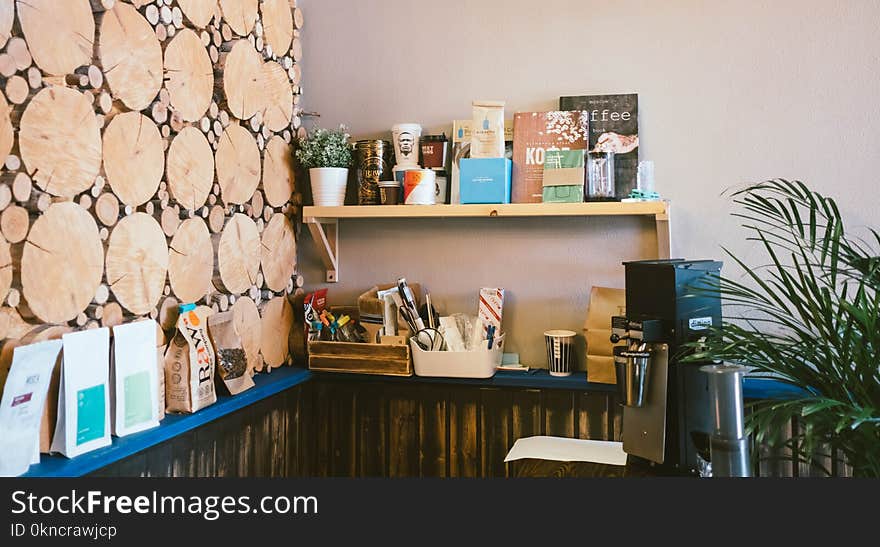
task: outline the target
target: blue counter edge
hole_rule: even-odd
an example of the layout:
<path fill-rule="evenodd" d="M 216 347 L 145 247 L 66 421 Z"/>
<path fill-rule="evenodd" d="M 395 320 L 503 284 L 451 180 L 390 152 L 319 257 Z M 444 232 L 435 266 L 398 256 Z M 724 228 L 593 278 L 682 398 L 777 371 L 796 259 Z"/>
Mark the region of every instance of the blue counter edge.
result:
<path fill-rule="evenodd" d="M 432 384 L 465 385 L 483 387 L 502 387 L 569 390 L 596 392 L 614 392 L 617 387 L 613 384 L 596 383 L 588 381 L 584 372 L 578 372 L 566 377 L 552 377 L 546 369 L 539 369 L 532 373 L 504 371 L 498 371 L 493 377 L 486 379 L 411 376 L 405 377 L 314 371 L 313 376 L 317 378 L 339 381 L 372 382 L 414 384 Z M 789 399 L 808 394 L 803 389 L 771 378 L 751 377 L 744 379 L 743 391 L 745 399 Z"/>
<path fill-rule="evenodd" d="M 567 377 L 553 377 L 545 369 L 531 373 L 500 371 L 488 379 L 423 377 L 414 376 L 404 377 L 318 372 L 296 367 L 283 367 L 266 374 L 259 374 L 254 377 L 255 387 L 236 396 L 220 395 L 216 403 L 193 414 L 167 414 L 159 427 L 121 438 L 113 437 L 111 445 L 70 459 L 59 455 L 41 455 L 41 463 L 33 465 L 22 477 L 73 477 L 85 475 L 227 415 L 314 378 L 329 379 L 338 381 L 427 384 L 466 385 L 472 386 L 570 390 L 575 391 L 614 392 L 615 385 L 588 382 L 584 373 L 575 373 Z M 781 399 L 792 398 L 806 394 L 801 389 L 777 380 L 764 378 L 745 378 L 744 383 L 744 398 L 749 399 Z"/>
<path fill-rule="evenodd" d="M 309 380 L 312 373 L 306 369 L 291 367 L 284 367 L 254 376 L 256 386 L 235 396 L 219 395 L 216 403 L 193 414 L 167 414 L 158 427 L 120 438 L 113 436 L 111 445 L 70 459 L 60 455 L 41 455 L 41 462 L 32 466 L 22 477 L 73 477 L 85 475 L 184 433 L 189 431 Z"/>

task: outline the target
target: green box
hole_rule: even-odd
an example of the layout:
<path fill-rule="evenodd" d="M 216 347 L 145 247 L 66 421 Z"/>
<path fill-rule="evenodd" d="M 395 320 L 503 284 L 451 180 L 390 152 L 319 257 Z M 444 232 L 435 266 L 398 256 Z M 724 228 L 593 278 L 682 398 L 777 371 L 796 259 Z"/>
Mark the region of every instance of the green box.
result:
<path fill-rule="evenodd" d="M 544 165 L 542 201 L 546 203 L 579 203 L 584 201 L 584 183 L 585 179 L 584 158 L 584 151 L 585 150 L 548 150 L 545 155 Z"/>

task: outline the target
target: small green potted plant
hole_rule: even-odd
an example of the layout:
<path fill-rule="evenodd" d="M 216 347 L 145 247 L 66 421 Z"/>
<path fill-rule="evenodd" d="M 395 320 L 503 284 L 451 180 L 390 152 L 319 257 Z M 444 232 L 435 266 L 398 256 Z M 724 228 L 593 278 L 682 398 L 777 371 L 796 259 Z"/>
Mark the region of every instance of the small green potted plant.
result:
<path fill-rule="evenodd" d="M 339 206 L 344 204 L 348 174 L 348 169 L 352 162 L 352 147 L 349 141 L 350 137 L 344 125 L 340 125 L 338 129 L 331 129 L 315 128 L 304 138 L 298 140 L 298 148 L 295 153 L 296 157 L 302 166 L 309 170 L 309 174 L 314 202 L 315 206 Z"/>

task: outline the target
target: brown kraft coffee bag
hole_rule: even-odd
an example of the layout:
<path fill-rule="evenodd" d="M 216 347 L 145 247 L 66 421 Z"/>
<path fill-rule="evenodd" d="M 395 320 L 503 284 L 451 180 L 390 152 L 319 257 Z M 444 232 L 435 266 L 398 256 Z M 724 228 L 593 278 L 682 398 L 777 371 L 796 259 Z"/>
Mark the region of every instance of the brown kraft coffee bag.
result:
<path fill-rule="evenodd" d="M 255 383 L 248 371 L 248 359 L 240 338 L 234 327 L 233 313 L 229 311 L 212 315 L 208 320 L 208 330 L 216 352 L 217 376 L 232 396 L 254 387 Z"/>
<path fill-rule="evenodd" d="M 166 411 L 189 413 L 197 411 L 216 402 L 214 379 L 216 358 L 213 347 L 208 335 L 207 327 L 208 317 L 214 312 L 209 308 L 202 306 L 196 308 L 188 306 L 181 306 L 181 312 L 177 324 L 177 330 L 167 349 L 165 356 Z"/>

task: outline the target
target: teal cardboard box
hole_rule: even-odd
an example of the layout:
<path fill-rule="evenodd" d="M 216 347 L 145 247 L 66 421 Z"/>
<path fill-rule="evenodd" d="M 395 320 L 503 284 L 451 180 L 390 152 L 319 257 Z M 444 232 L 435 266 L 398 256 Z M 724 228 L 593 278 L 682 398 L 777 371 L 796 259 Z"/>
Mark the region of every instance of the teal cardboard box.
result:
<path fill-rule="evenodd" d="M 460 161 L 460 203 L 465 204 L 495 204 L 510 203 L 511 191 L 511 175 L 512 163 L 510 159 L 504 158 L 465 158 Z"/>
<path fill-rule="evenodd" d="M 584 150 L 548 150 L 545 155 L 543 178 L 543 185 L 542 202 L 547 203 L 576 203 L 584 201 L 585 170 L 584 165 Z"/>

